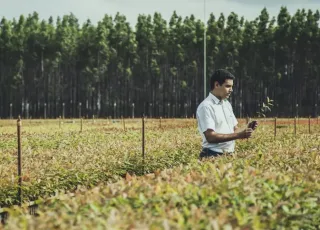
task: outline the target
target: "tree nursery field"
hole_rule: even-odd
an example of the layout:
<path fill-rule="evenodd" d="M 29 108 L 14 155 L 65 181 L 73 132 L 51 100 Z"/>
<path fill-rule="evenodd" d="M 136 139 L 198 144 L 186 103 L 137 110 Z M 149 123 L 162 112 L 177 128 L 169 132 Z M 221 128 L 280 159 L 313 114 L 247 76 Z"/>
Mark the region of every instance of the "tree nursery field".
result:
<path fill-rule="evenodd" d="M 22 120 L 21 133 L 22 185 L 22 204 L 19 206 L 17 163 L 17 120 L 0 120 L 0 211 L 3 224 L 0 228 L 11 229 L 216 229 L 320 229 L 320 127 L 315 118 L 308 124 L 308 119 L 298 119 L 295 128 L 293 119 L 278 119 L 276 125 L 273 119 L 260 119 L 258 128 L 250 139 L 236 141 L 236 152 L 232 155 L 226 155 L 213 159 L 199 161 L 198 157 L 201 147 L 201 138 L 198 132 L 195 119 L 157 119 L 145 118 L 143 131 L 142 119 L 135 119 L 59 120 Z M 29 204 L 37 204 L 37 210 L 31 214 Z M 241 118 L 240 127 L 245 127 L 246 121 Z"/>

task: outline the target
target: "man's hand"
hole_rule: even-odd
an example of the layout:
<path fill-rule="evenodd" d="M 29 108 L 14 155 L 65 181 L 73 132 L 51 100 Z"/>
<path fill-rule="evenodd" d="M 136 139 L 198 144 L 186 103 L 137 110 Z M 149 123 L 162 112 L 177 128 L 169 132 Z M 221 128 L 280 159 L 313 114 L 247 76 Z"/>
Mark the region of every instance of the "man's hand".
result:
<path fill-rule="evenodd" d="M 240 139 L 250 138 L 253 132 L 253 129 L 249 128 L 247 128 L 242 131 L 238 133 L 239 140 Z"/>

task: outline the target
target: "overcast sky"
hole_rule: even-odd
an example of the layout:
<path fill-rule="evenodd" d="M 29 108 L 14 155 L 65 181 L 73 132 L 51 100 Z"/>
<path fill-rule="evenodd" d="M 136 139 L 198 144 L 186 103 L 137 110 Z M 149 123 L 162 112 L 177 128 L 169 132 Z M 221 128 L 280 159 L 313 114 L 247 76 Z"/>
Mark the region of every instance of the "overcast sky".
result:
<path fill-rule="evenodd" d="M 71 12 L 79 19 L 80 23 L 82 23 L 89 18 L 94 23 L 102 19 L 104 14 L 108 14 L 113 16 L 118 12 L 124 14 L 131 25 L 136 23 L 138 14 L 152 14 L 157 11 L 161 13 L 164 18 L 168 20 L 175 9 L 179 15 L 184 17 L 193 14 L 199 19 L 203 20 L 204 16 L 204 0 L 0 0 L 0 16 L 8 19 L 17 18 L 22 14 L 26 16 L 34 11 L 39 13 L 40 18 L 48 19 L 50 15 L 55 18 Z M 320 8 L 320 0 L 231 0 L 206 0 L 206 19 L 211 12 L 217 17 L 222 12 L 227 16 L 232 10 L 239 15 L 251 20 L 257 17 L 263 8 L 267 7 L 268 11 L 271 16 L 276 16 L 280 9 L 281 5 L 286 6 L 291 14 L 295 13 L 297 9 L 305 8 L 315 10 Z"/>

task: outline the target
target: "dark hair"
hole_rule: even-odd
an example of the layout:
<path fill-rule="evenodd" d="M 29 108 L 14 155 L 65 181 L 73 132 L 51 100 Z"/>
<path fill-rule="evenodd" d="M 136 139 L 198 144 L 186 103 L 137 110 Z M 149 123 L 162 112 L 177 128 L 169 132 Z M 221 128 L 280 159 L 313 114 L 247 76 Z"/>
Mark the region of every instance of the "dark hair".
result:
<path fill-rule="evenodd" d="M 219 69 L 215 71 L 214 72 L 211 78 L 210 83 L 211 89 L 214 89 L 214 83 L 217 81 L 221 86 L 225 81 L 226 79 L 230 79 L 234 80 L 236 78 L 228 71 L 223 69 Z"/>

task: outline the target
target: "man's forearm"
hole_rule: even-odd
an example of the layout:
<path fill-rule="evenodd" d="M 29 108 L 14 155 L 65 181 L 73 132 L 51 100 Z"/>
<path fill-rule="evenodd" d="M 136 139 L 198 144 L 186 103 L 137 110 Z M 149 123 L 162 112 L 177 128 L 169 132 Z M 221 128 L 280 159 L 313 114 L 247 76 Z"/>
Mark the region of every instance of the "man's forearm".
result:
<path fill-rule="evenodd" d="M 225 134 L 214 133 L 207 137 L 207 141 L 210 143 L 217 143 L 226 142 L 238 139 L 239 137 L 239 133 Z"/>

